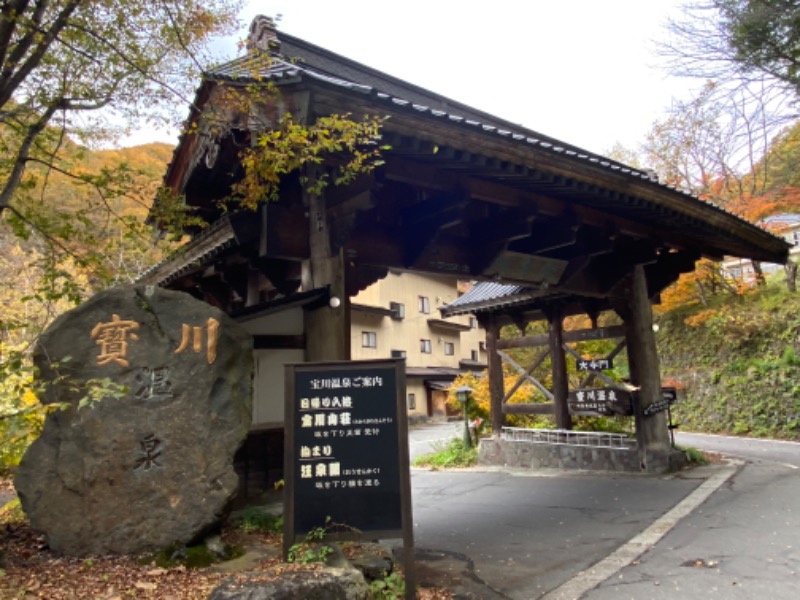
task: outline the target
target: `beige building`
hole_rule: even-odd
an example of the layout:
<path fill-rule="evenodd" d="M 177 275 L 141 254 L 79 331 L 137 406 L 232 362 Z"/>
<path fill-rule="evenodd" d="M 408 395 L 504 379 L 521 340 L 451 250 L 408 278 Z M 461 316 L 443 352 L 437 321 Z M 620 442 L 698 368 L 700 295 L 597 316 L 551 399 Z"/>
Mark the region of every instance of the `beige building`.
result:
<path fill-rule="evenodd" d="M 351 299 L 351 356 L 353 360 L 377 359 L 393 357 L 406 358 L 407 402 L 410 416 L 445 416 L 446 390 L 459 373 L 466 370 L 481 370 L 486 367 L 485 334 L 473 316 L 462 316 L 443 319 L 438 308 L 454 301 L 459 295 L 457 281 L 449 277 L 391 272 L 385 278 L 375 283 Z"/>

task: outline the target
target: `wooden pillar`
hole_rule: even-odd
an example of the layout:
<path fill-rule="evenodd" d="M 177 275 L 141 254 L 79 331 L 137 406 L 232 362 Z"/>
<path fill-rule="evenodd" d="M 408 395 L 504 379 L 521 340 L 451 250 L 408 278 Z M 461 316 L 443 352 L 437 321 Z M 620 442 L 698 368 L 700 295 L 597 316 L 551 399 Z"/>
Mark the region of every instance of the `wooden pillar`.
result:
<path fill-rule="evenodd" d="M 661 383 L 660 370 L 653 328 L 651 304 L 647 292 L 647 285 L 643 266 L 639 265 L 634 269 L 631 282 L 627 314 L 622 315 L 625 320 L 626 336 L 632 383 L 640 388 L 634 399 L 634 412 L 636 420 L 636 434 L 641 469 L 652 471 L 666 470 L 668 466 L 668 456 L 671 450 L 665 412 L 647 416 L 643 414 L 644 409 L 659 400 L 661 396 Z"/>
<path fill-rule="evenodd" d="M 321 361 L 350 360 L 350 303 L 346 292 L 345 267 L 343 250 L 332 252 L 331 247 L 325 197 L 305 193 L 306 200 L 309 210 L 309 236 L 310 258 L 303 265 L 302 281 L 303 289 L 308 290 L 328 287 L 332 302 L 322 307 L 305 311 L 306 360 L 310 362 Z"/>
<path fill-rule="evenodd" d="M 505 416 L 502 409 L 502 402 L 504 394 L 504 378 L 501 358 L 497 351 L 497 342 L 500 337 L 500 328 L 495 317 L 491 316 L 480 318 L 481 326 L 486 330 L 486 345 L 488 368 L 491 422 L 493 436 L 499 436 L 505 423 Z"/>
<path fill-rule="evenodd" d="M 572 421 L 568 407 L 568 397 L 569 387 L 565 352 L 563 346 L 563 314 L 560 308 L 555 308 L 547 312 L 549 327 L 549 344 L 551 360 L 553 385 L 552 390 L 554 398 L 556 428 L 572 430 Z"/>

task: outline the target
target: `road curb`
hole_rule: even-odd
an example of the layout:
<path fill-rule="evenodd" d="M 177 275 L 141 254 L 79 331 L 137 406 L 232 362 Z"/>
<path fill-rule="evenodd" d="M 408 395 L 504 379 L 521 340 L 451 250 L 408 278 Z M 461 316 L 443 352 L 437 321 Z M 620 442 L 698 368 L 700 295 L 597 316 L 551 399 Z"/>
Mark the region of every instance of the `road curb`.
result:
<path fill-rule="evenodd" d="M 697 488 L 673 508 L 640 533 L 607 557 L 576 575 L 565 583 L 542 596 L 540 600 L 576 600 L 584 594 L 612 576 L 622 568 L 628 565 L 657 543 L 661 539 L 683 518 L 689 514 L 705 501 L 740 469 L 744 462 L 737 460 L 729 460 L 721 466 L 713 466 L 714 472 Z"/>

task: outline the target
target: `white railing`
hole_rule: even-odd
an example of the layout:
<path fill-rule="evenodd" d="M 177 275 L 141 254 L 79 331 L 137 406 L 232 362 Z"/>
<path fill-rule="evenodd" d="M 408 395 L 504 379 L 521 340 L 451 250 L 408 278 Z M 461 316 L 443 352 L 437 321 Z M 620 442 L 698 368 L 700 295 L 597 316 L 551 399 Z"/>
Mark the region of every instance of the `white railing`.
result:
<path fill-rule="evenodd" d="M 556 430 L 503 427 L 501 438 L 507 441 L 559 445 L 620 449 L 627 450 L 635 447 L 637 441 L 625 434 L 602 432 L 587 432 L 557 429 Z"/>

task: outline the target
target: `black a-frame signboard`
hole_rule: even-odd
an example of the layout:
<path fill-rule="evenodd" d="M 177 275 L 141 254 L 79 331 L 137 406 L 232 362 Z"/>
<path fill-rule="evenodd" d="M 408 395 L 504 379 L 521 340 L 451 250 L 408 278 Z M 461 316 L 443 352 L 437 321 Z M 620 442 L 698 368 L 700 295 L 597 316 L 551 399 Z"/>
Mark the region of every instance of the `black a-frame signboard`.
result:
<path fill-rule="evenodd" d="M 415 583 L 413 560 L 414 554 L 409 465 L 407 413 L 405 399 L 405 365 L 403 360 L 384 360 L 294 364 L 286 366 L 284 497 L 284 556 L 288 555 L 290 546 L 313 530 L 327 527 L 325 539 L 338 540 L 403 538 L 407 597 L 413 598 Z"/>

